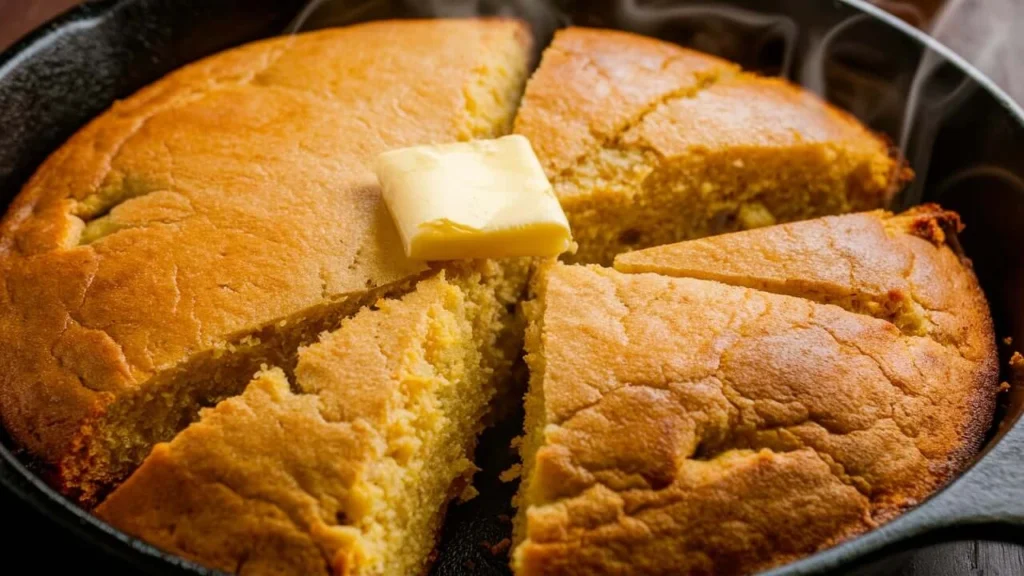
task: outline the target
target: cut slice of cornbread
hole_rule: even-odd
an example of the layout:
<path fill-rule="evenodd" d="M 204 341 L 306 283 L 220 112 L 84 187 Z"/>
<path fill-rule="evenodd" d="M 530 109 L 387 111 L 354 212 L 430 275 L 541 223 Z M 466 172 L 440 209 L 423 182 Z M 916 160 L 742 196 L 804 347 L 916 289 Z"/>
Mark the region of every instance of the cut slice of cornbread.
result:
<path fill-rule="evenodd" d="M 881 206 L 911 174 L 891 155 L 888 142 L 861 126 L 853 117 L 830 106 L 813 95 L 784 81 L 742 73 L 729 63 L 667 43 L 622 32 L 571 28 L 558 32 L 529 83 L 514 129 L 532 140 L 581 246 L 571 261 L 610 264 L 617 253 L 718 233 Z"/>
<path fill-rule="evenodd" d="M 746 574 L 793 560 L 874 527 L 927 497 L 961 470 L 975 454 L 992 417 L 998 377 L 993 331 L 985 300 L 969 266 L 949 248 L 957 217 L 934 206 L 895 216 L 875 213 L 798 223 L 619 256 L 617 270 L 556 264 L 535 280 L 535 299 L 528 303 L 527 360 L 531 372 L 523 446 L 523 480 L 517 499 L 513 564 L 517 574 Z M 921 322 L 911 326 L 892 323 L 902 316 L 856 302 L 873 302 L 890 289 L 920 306 Z M 715 257 L 726 246 L 738 262 L 716 267 Z M 774 277 L 785 268 L 789 283 Z M 948 238 L 940 226 L 953 223 Z"/>
<path fill-rule="evenodd" d="M 215 568 L 241 574 L 423 574 L 447 501 L 465 487 L 475 469 L 469 457 L 498 382 L 514 358 L 516 343 L 508 339 L 513 319 L 496 293 L 494 280 L 478 273 L 448 280 L 442 275 L 423 281 L 401 300 L 383 300 L 342 323 L 341 328 L 300 352 L 293 393 L 281 369 L 262 371 L 242 394 L 203 411 L 201 418 L 168 443 L 157 445 L 139 469 L 104 501 L 96 513 L 108 522 L 159 547 Z"/>
<path fill-rule="evenodd" d="M 968 359 L 979 360 L 989 355 L 991 322 L 987 305 L 971 270 L 957 250 L 947 247 L 947 241 L 954 241 L 962 228 L 958 214 L 929 203 L 899 214 L 877 211 L 824 218 L 711 237 L 622 254 L 615 259 L 615 269 L 629 273 L 652 272 L 670 276 L 700 278 L 838 305 L 848 310 L 888 320 L 908 334 L 924 336 L 958 347 Z"/>
<path fill-rule="evenodd" d="M 402 293 L 429 270 L 421 263 L 406 259 L 370 168 L 371 159 L 385 150 L 419 144 L 495 137 L 509 130 L 531 57 L 529 31 L 523 23 L 510 20 L 463 20 L 381 21 L 266 40 L 221 53 L 181 69 L 119 103 L 78 132 L 42 166 L 13 203 L 0 228 L 0 419 L 18 444 L 53 469 L 55 482 L 63 492 L 90 504 L 133 469 L 158 441 L 168 440 L 196 417 L 199 409 L 240 392 L 263 363 L 292 371 L 296 349 L 382 295 Z"/>

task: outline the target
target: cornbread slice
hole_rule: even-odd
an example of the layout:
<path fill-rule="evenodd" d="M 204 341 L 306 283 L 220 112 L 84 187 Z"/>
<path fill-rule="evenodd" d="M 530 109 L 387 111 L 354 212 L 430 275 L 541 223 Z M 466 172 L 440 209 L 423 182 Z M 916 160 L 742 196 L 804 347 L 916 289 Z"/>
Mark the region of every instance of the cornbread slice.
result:
<path fill-rule="evenodd" d="M 957 222 L 954 214 L 928 207 L 901 215 L 871 213 L 799 223 L 619 256 L 616 271 L 597 267 L 553 265 L 535 281 L 535 299 L 528 304 L 527 359 L 531 373 L 513 558 L 516 574 L 745 574 L 785 563 L 877 526 L 927 497 L 962 469 L 975 453 L 992 417 L 998 377 L 993 331 L 985 300 L 969 267 L 949 247 L 941 226 Z M 919 307 L 920 323 L 898 326 L 885 308 L 865 305 L 890 288 Z M 727 249 L 739 259 L 713 275 L 718 250 Z M 965 318 L 957 325 L 947 316 L 955 312 Z M 774 275 L 784 268 L 788 282 Z"/>
<path fill-rule="evenodd" d="M 515 131 L 532 140 L 569 220 L 580 249 L 570 261 L 610 264 L 617 253 L 714 234 L 881 206 L 912 174 L 891 155 L 887 140 L 867 130 L 850 116 L 786 81 L 744 74 L 732 64 L 664 42 L 616 31 L 570 28 L 558 32 L 528 84 L 522 107 L 516 118 Z"/>
<path fill-rule="evenodd" d="M 383 300 L 343 322 L 341 328 L 301 351 L 295 373 L 295 394 L 281 369 L 263 370 L 241 394 L 202 412 L 201 418 L 168 443 L 158 444 L 139 469 L 101 504 L 96 513 L 108 522 L 159 547 L 218 569 L 241 574 L 423 574 L 447 501 L 468 484 L 475 468 L 468 458 L 495 390 L 495 376 L 503 374 L 514 354 L 499 337 L 512 319 L 486 278 L 478 274 L 450 281 L 442 274 L 419 283 L 415 291 L 398 300 Z"/>
<path fill-rule="evenodd" d="M 20 446 L 54 469 L 56 486 L 89 504 L 128 473 L 147 455 L 155 442 L 169 439 L 195 418 L 200 408 L 239 393 L 263 363 L 292 370 L 297 348 L 383 294 L 401 293 L 430 271 L 421 263 L 406 259 L 369 165 L 377 154 L 396 147 L 497 136 L 508 131 L 523 86 L 531 49 L 527 27 L 508 20 L 381 21 L 254 43 L 189 65 L 119 103 L 85 127 L 41 166 L 0 224 L 0 413 L 3 424 Z"/>
<path fill-rule="evenodd" d="M 966 358 L 981 361 L 991 356 L 991 320 L 987 304 L 970 268 L 965 265 L 959 253 L 945 246 L 963 229 L 958 214 L 929 203 L 898 214 L 881 211 L 843 215 L 706 238 L 622 254 L 615 259 L 615 269 L 629 273 L 655 272 L 662 275 L 705 279 L 838 305 L 846 309 L 887 320 L 908 334 L 925 336 L 959 348 Z"/>

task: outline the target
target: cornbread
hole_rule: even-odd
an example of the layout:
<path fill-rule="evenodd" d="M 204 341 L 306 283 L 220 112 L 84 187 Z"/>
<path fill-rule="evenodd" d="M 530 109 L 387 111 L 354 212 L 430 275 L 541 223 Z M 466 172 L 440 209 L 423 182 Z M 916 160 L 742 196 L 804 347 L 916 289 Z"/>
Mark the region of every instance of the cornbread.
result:
<path fill-rule="evenodd" d="M 470 481 L 474 466 L 468 458 L 496 387 L 494 377 L 504 375 L 519 346 L 507 347 L 495 325 L 509 327 L 511 317 L 494 288 L 506 278 L 477 272 L 449 282 L 443 274 L 420 282 L 415 291 L 398 300 L 384 300 L 343 322 L 340 329 L 301 351 L 295 373 L 296 394 L 281 369 L 263 370 L 241 395 L 219 403 L 167 444 L 158 444 L 136 472 L 96 510 L 99 517 L 166 550 L 222 570 L 243 574 L 423 574 L 447 500 Z"/>
<path fill-rule="evenodd" d="M 975 453 L 992 417 L 998 378 L 993 330 L 986 302 L 969 265 L 951 247 L 960 224 L 955 214 L 927 205 L 900 215 L 874 212 L 776 226 L 626 254 L 616 259 L 616 269 L 554 265 L 536 280 L 534 301 L 528 303 L 527 360 L 531 371 L 513 560 L 516 574 L 746 574 L 788 562 L 872 528 L 927 497 L 957 473 Z"/>
<path fill-rule="evenodd" d="M 864 129 L 854 118 L 784 80 L 754 76 L 720 59 L 653 39 L 616 31 L 569 28 L 558 32 L 528 84 L 514 130 L 531 140 L 570 222 L 580 250 L 569 261 L 610 265 L 616 253 L 715 234 L 838 213 L 879 208 L 910 176 L 910 171 L 891 155 L 887 140 Z"/>
<path fill-rule="evenodd" d="M 189 65 L 118 103 L 80 131 L 42 165 L 12 205 L 0 226 L 0 414 L 15 441 L 53 469 L 53 482 L 66 493 L 90 504 L 139 464 L 156 442 L 168 440 L 196 417 L 199 409 L 241 392 L 262 364 L 277 366 L 290 376 L 297 348 L 380 296 L 406 291 L 429 270 L 422 263 L 406 259 L 369 165 L 384 150 L 420 144 L 495 137 L 508 131 L 523 86 L 531 48 L 526 26 L 508 19 L 377 22 L 254 43 Z"/>
<path fill-rule="evenodd" d="M 508 135 L 497 139 L 411 147 L 384 152 L 375 161 L 375 171 L 381 184 L 383 199 L 396 223 L 407 257 L 425 260 L 449 260 L 471 258 L 556 257 L 570 248 L 571 237 L 568 222 L 528 140 L 519 135 Z"/>
<path fill-rule="evenodd" d="M 530 376 L 512 564 L 517 574 L 746 574 L 803 556 L 884 523 L 941 487 L 973 457 L 992 416 L 997 374 L 992 319 L 969 262 L 957 250 L 958 215 L 929 204 L 898 215 L 879 210 L 912 174 L 880 135 L 784 80 L 758 77 L 717 58 L 625 32 L 571 28 L 559 31 L 527 84 L 532 48 L 525 24 L 499 19 L 376 22 L 253 43 L 189 65 L 112 107 L 56 151 L 29 181 L 0 224 L 0 423 L 59 489 L 112 525 L 181 557 L 237 574 L 418 574 L 427 571 L 447 504 L 454 496 L 471 496 L 475 438 L 499 414 L 515 410 L 513 366 L 525 344 Z M 400 161 L 375 177 L 374 162 L 412 151 L 417 162 L 440 151 L 467 151 L 483 164 L 432 166 L 425 177 Z M 532 276 L 532 299 L 517 310 L 536 261 L 499 256 L 561 252 L 569 223 L 580 249 Z M 420 195 L 411 213 L 389 208 L 388 190 Z M 449 200 L 455 175 L 480 186 Z M 419 226 L 431 228 L 424 245 L 415 244 Z"/>

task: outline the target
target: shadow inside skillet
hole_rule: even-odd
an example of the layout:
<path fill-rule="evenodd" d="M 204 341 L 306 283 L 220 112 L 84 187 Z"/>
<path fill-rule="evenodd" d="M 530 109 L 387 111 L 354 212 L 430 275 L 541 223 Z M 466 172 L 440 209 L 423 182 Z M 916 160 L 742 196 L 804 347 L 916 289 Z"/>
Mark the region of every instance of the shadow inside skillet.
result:
<path fill-rule="evenodd" d="M 707 3 L 611 1 L 572 3 L 419 0 L 346 2 L 324 0 L 304 12 L 302 1 L 119 0 L 87 4 L 27 39 L 0 58 L 0 196 L 5 207 L 42 160 L 80 126 L 111 103 L 184 63 L 233 45 L 293 28 L 301 30 L 387 17 L 499 14 L 528 17 L 542 40 L 566 23 L 633 30 L 723 56 L 766 74 L 783 74 L 856 114 L 865 123 L 901 144 L 919 176 L 894 209 L 929 199 L 960 212 L 967 226 L 962 239 L 992 306 L 998 334 L 1024 343 L 1024 233 L 1018 223 L 1024 221 L 1024 120 L 983 85 L 939 53 L 927 51 L 907 33 L 845 4 L 799 0 L 736 0 Z M 486 434 L 479 446 L 481 497 L 450 509 L 433 573 L 438 574 L 508 574 L 506 551 L 498 544 L 509 534 L 510 497 L 517 486 L 498 482 L 497 474 L 515 460 L 507 445 L 522 425 L 514 418 Z M 84 540 L 148 573 L 206 572 L 184 563 L 168 560 L 156 550 L 104 526 L 46 488 L 11 459 L 9 439 L 4 434 L 0 481 L 21 499 L 75 531 Z M 996 441 L 1021 414 L 1024 392 L 1014 388 L 1001 405 L 989 442 Z M 855 570 L 858 575 L 890 570 L 907 560 L 894 556 Z M 1001 346 L 1003 366 L 1011 347 Z"/>

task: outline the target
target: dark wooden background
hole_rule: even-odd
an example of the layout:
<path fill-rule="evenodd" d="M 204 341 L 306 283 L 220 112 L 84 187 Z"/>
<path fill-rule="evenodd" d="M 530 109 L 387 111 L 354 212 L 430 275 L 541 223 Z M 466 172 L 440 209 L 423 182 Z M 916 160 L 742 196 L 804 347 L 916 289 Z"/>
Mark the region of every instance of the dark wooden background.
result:
<path fill-rule="evenodd" d="M 1024 48 L 1024 0 L 873 0 L 880 6 L 912 24 L 930 32 L 984 71 L 1020 102 L 1024 103 Z M 964 532 L 965 541 L 931 547 L 904 554 L 894 564 L 901 566 L 899 576 L 1024 576 L 1024 547 L 1010 544 L 972 540 L 969 532 Z M 6 48 L 26 32 L 76 4 L 81 0 L 0 0 L 0 50 Z M 47 542 L 46 526 L 27 521 L 22 538 L 4 538 L 0 546 L 4 553 L 0 560 L 4 564 L 32 559 L 38 561 L 37 550 L 23 547 L 33 542 Z M 11 517 L 29 513 L 16 504 L 3 502 L 2 513 L 8 526 L 22 524 Z M 76 556 L 87 563 L 85 551 L 72 549 L 50 551 L 65 556 Z M 92 573 L 97 568 L 79 563 L 77 573 Z M 44 568 L 40 573 L 50 572 Z"/>

